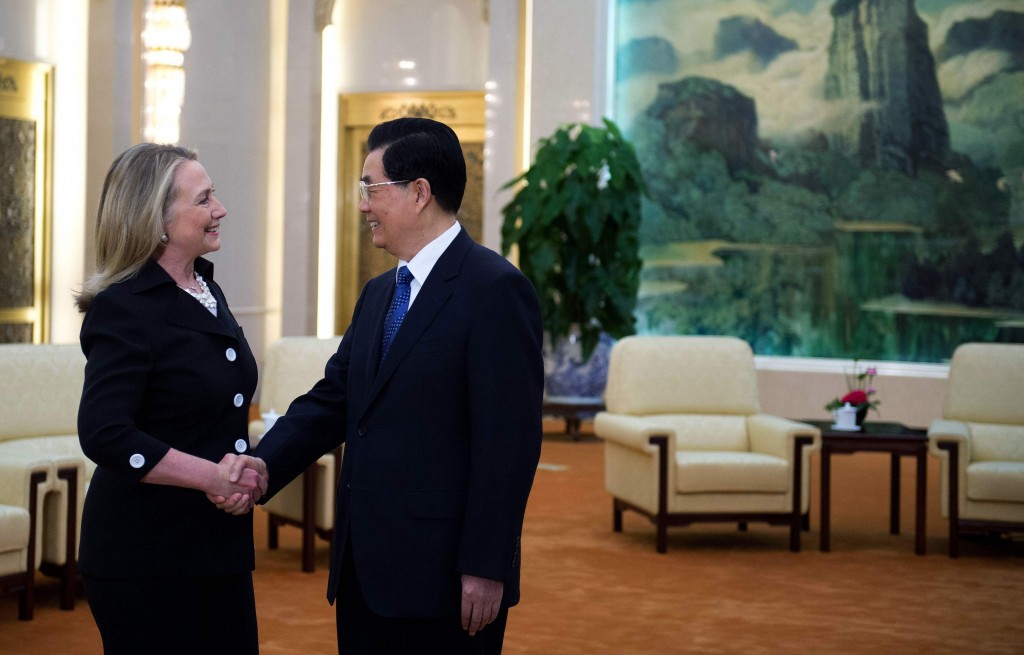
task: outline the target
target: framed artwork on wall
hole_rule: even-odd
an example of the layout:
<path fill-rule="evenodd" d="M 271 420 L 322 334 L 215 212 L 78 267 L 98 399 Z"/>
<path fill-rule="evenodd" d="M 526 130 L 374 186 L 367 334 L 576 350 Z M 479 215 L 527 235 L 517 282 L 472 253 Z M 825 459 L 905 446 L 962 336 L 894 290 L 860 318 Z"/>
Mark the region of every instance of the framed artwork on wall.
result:
<path fill-rule="evenodd" d="M 38 343 L 48 340 L 47 291 L 49 284 L 49 247 L 51 216 L 51 142 L 53 72 L 52 65 L 0 58 L 0 343 Z"/>
<path fill-rule="evenodd" d="M 727 334 L 747 339 L 757 354 L 925 362 L 947 362 L 957 344 L 968 341 L 1024 342 L 1024 8 L 1015 0 L 615 0 L 615 119 L 635 145 L 650 189 L 643 213 L 644 272 L 638 309 L 639 332 L 651 334 Z"/>

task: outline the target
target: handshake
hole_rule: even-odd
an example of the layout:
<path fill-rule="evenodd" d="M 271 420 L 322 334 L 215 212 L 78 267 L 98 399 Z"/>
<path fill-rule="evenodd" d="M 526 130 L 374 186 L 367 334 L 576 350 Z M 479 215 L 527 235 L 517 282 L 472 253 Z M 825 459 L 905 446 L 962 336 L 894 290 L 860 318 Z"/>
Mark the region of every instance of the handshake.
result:
<path fill-rule="evenodd" d="M 248 455 L 238 455 L 228 452 L 217 465 L 218 476 L 213 489 L 207 491 L 207 498 L 219 508 L 233 515 L 242 515 L 248 513 L 267 490 L 269 481 L 269 474 L 265 463 L 262 459 Z"/>

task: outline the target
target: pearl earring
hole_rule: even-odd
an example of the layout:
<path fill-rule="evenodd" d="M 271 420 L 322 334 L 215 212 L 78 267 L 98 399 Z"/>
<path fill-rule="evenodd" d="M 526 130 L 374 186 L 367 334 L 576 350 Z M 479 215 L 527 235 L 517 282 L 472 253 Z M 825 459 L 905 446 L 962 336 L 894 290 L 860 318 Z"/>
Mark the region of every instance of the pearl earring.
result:
<path fill-rule="evenodd" d="M 164 232 L 160 238 L 161 243 L 167 243 L 169 239 L 168 235 Z"/>

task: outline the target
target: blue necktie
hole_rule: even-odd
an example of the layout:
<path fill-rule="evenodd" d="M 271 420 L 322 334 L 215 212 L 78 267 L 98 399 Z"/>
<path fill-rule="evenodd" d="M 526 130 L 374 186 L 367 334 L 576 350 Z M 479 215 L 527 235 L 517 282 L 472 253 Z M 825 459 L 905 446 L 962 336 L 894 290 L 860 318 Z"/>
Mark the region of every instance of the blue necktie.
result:
<path fill-rule="evenodd" d="M 391 304 L 385 319 L 382 341 L 381 360 L 385 357 L 394 338 L 408 310 L 411 291 L 410 281 L 414 278 L 406 266 L 402 266 L 398 269 L 396 286 Z"/>

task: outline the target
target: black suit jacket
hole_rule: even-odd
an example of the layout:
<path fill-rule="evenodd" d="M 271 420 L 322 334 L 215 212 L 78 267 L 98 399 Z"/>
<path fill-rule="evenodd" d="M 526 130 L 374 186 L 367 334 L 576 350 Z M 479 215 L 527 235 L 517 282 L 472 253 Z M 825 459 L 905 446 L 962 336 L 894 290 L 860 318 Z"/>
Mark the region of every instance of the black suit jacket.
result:
<path fill-rule="evenodd" d="M 426 617 L 458 614 L 461 602 L 461 573 L 504 581 L 504 606 L 519 602 L 520 530 L 540 451 L 543 372 L 539 302 L 531 284 L 514 266 L 461 231 L 436 263 L 407 314 L 385 360 L 379 365 L 382 327 L 395 285 L 394 269 L 365 286 L 337 353 L 328 361 L 323 379 L 295 402 L 258 445 L 255 454 L 267 460 L 272 495 L 323 454 L 345 443 L 339 489 L 328 599 L 335 601 L 344 547 L 350 542 L 358 579 L 367 602 L 377 614 L 394 617 Z"/>
<path fill-rule="evenodd" d="M 255 567 L 251 515 L 233 517 L 213 506 L 202 491 L 139 482 L 171 447 L 216 462 L 226 453 L 247 451 L 248 408 L 257 383 L 256 363 L 239 325 L 231 314 L 221 289 L 213 280 L 213 264 L 200 258 L 195 265 L 218 301 L 218 318 L 178 287 L 161 266 L 151 260 L 135 277 L 110 286 L 95 297 L 82 325 L 81 344 L 87 360 L 78 420 L 80 442 L 86 455 L 98 464 L 86 497 L 82 526 L 79 568 L 92 576 L 135 577 L 232 574 L 250 571 Z"/>

